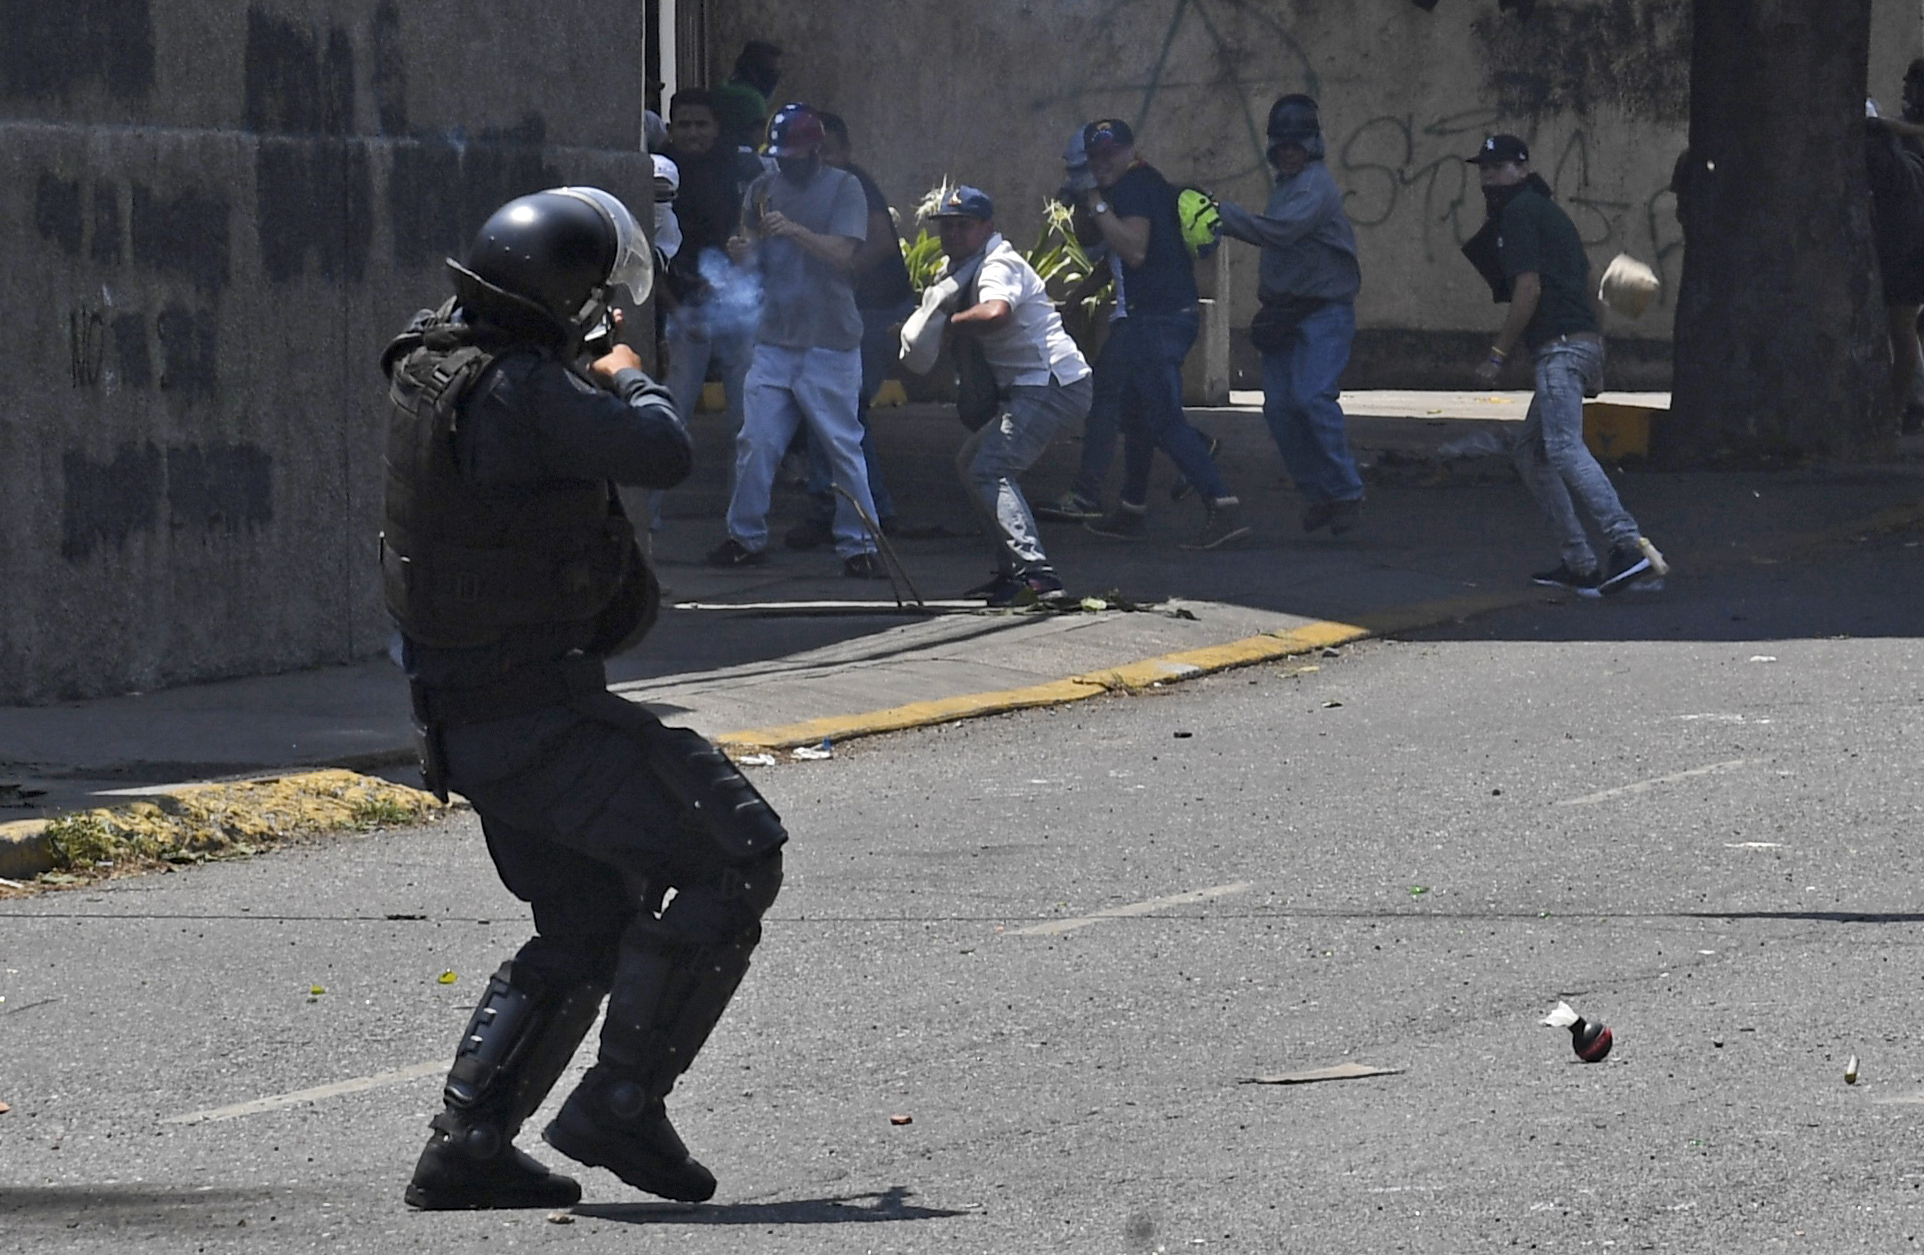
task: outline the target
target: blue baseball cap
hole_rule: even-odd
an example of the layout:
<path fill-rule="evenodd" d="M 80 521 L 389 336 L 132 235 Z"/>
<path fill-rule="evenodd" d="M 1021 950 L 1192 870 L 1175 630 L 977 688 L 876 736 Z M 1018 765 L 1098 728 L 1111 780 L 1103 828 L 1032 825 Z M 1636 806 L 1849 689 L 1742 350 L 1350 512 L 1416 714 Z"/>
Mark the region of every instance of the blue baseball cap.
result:
<path fill-rule="evenodd" d="M 970 218 L 983 221 L 991 221 L 994 215 L 993 201 L 986 193 L 975 187 L 964 185 L 955 188 L 943 199 L 936 211 L 928 216 L 933 219 L 952 218 Z"/>

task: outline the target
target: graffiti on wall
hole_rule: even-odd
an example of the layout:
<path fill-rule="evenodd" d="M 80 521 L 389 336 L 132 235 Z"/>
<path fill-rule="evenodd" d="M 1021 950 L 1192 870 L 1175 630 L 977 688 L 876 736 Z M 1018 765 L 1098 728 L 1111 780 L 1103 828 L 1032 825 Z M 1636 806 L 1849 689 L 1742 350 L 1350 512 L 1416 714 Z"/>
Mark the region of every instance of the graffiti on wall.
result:
<path fill-rule="evenodd" d="M 1521 133 L 1533 149 L 1533 168 L 1546 179 L 1588 249 L 1631 251 L 1648 260 L 1662 273 L 1682 249 L 1667 177 L 1638 200 L 1603 193 L 1594 133 L 1581 123 L 1559 138 L 1492 108 L 1474 107 L 1419 122 L 1416 114 L 1384 115 L 1365 120 L 1331 146 L 1330 163 L 1342 186 L 1353 223 L 1360 231 L 1385 230 L 1416 234 L 1428 261 L 1453 253 L 1481 227 L 1485 213 L 1478 179 L 1464 160 L 1482 136 L 1501 129 Z"/>

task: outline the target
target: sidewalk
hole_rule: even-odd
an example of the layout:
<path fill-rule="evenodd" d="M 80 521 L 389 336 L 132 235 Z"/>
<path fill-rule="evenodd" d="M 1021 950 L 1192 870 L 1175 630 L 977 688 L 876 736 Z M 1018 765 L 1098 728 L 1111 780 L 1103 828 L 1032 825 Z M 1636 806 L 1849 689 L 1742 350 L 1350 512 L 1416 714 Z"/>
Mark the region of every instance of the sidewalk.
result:
<path fill-rule="evenodd" d="M 1202 520 L 1196 501 L 1170 502 L 1166 464 L 1153 484 L 1150 539 L 1136 544 L 1108 541 L 1070 524 L 1043 524 L 1051 555 L 1072 592 L 1147 607 L 1062 614 L 987 612 L 955 602 L 927 613 L 897 609 L 887 582 L 844 580 L 832 552 L 789 553 L 778 540 L 804 509 L 799 493 L 778 492 L 770 524 L 777 541 L 768 565 L 739 572 L 705 568 L 700 556 L 721 538 L 727 434 L 714 414 L 698 421 L 699 469 L 691 484 L 670 494 L 654 554 L 671 607 L 642 649 L 610 664 L 619 690 L 668 718 L 744 747 L 797 743 L 819 728 L 836 737 L 1061 699 L 1066 681 L 1079 696 L 1185 674 L 1543 597 L 1524 577 L 1556 556 L 1521 485 L 1456 474 L 1436 451 L 1474 431 L 1520 422 L 1529 394 L 1347 393 L 1353 444 L 1371 482 L 1364 526 L 1341 538 L 1303 536 L 1294 520 L 1300 510 L 1250 393 L 1230 407 L 1193 411 L 1194 422 L 1224 442 L 1218 458 L 1257 532 L 1243 547 L 1199 555 L 1176 547 Z M 196 685 L 153 694 L 32 708 L 0 708 L 0 824 L 154 792 L 177 783 L 329 765 L 407 776 L 413 755 L 405 689 L 391 663 L 379 658 L 357 665 Z M 1692 568 L 1791 550 L 1814 534 L 1924 500 L 1924 466 L 1909 462 L 1886 466 L 1720 475 L 1633 473 L 1619 479 L 1626 503 L 1687 579 Z M 935 603 L 983 580 L 992 565 L 951 467 L 962 429 L 945 406 L 910 406 L 878 412 L 878 443 L 903 524 L 913 536 L 894 542 L 916 590 Z M 1080 443 L 1061 440 L 1025 479 L 1032 501 L 1059 494 L 1072 476 Z M 1175 655 L 1183 659 L 1121 674 L 1116 669 Z M 1422 465 L 1422 476 L 1383 474 L 1382 469 Z"/>

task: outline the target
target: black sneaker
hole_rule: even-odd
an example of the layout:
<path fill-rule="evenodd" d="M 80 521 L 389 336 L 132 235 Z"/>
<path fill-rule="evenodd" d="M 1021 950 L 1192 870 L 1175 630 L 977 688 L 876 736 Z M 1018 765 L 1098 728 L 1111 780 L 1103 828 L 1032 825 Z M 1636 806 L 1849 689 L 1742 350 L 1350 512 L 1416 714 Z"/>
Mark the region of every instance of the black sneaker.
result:
<path fill-rule="evenodd" d="M 791 528 L 784 536 L 784 544 L 788 549 L 801 551 L 817 549 L 834 541 L 832 524 L 811 518 Z"/>
<path fill-rule="evenodd" d="M 708 553 L 705 560 L 707 565 L 714 567 L 731 568 L 758 565 L 766 561 L 765 553 L 749 550 L 737 540 L 730 537 Z"/>
<path fill-rule="evenodd" d="M 1542 586 L 1560 588 L 1584 596 L 1599 596 L 1600 575 L 1596 572 L 1576 572 L 1565 563 L 1552 570 L 1536 573 L 1530 576 L 1531 582 Z"/>
<path fill-rule="evenodd" d="M 855 554 L 844 561 L 842 575 L 849 578 L 880 579 L 889 578 L 888 570 L 878 555 L 872 552 Z"/>
<path fill-rule="evenodd" d="M 1209 504 L 1202 529 L 1193 540 L 1182 543 L 1180 547 L 1187 550 L 1211 550 L 1243 540 L 1251 534 L 1252 529 L 1242 521 L 1239 501 L 1231 497 Z"/>
<path fill-rule="evenodd" d="M 1049 567 L 1034 567 L 1018 575 L 1000 577 L 997 585 L 986 593 L 985 603 L 988 608 L 1002 608 L 1059 601 L 1065 597 L 1063 583 Z"/>
<path fill-rule="evenodd" d="M 1630 543 L 1619 545 L 1613 548 L 1606 562 L 1604 574 L 1597 587 L 1601 594 L 1608 595 L 1622 591 L 1654 568 L 1652 558 L 1640 545 Z"/>
<path fill-rule="evenodd" d="M 1181 502 L 1194 490 L 1194 486 L 1186 476 L 1179 476 L 1169 487 L 1169 496 L 1172 502 Z M 1213 461 L 1221 446 L 1220 440 L 1212 436 L 1204 435 L 1208 454 Z"/>
<path fill-rule="evenodd" d="M 1040 518 L 1053 521 L 1088 521 L 1100 519 L 1104 516 L 1099 502 L 1072 490 L 1055 500 L 1036 506 L 1033 513 Z"/>
<path fill-rule="evenodd" d="M 1129 508 L 1126 504 L 1120 504 L 1117 508 L 1098 519 L 1085 522 L 1086 529 L 1098 535 L 1130 541 L 1140 540 L 1146 538 L 1146 510 Z"/>
<path fill-rule="evenodd" d="M 1321 528 L 1329 525 L 1333 517 L 1335 501 L 1319 501 L 1309 504 L 1302 513 L 1300 521 L 1302 529 L 1305 533 L 1312 533 Z"/>
<path fill-rule="evenodd" d="M 994 573 L 988 581 L 965 590 L 961 596 L 968 598 L 994 598 L 1006 586 L 1015 584 L 1015 577 L 1010 573 L 998 571 Z"/>
<path fill-rule="evenodd" d="M 1330 502 L 1328 526 L 1332 535 L 1342 535 L 1353 529 L 1360 520 L 1361 498 Z"/>

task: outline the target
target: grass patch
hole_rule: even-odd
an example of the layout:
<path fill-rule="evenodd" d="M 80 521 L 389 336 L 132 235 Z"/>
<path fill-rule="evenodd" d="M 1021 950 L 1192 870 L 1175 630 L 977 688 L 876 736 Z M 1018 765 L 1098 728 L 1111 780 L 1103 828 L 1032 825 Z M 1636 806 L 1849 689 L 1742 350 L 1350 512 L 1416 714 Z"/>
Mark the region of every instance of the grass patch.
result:
<path fill-rule="evenodd" d="M 40 877 L 46 884 L 71 884 L 98 877 L 253 854 L 292 840 L 340 831 L 362 831 L 419 824 L 439 818 L 449 808 L 425 792 L 341 769 L 266 780 L 191 786 L 173 794 L 120 807 L 91 810 L 55 817 L 44 830 L 57 870 Z"/>

